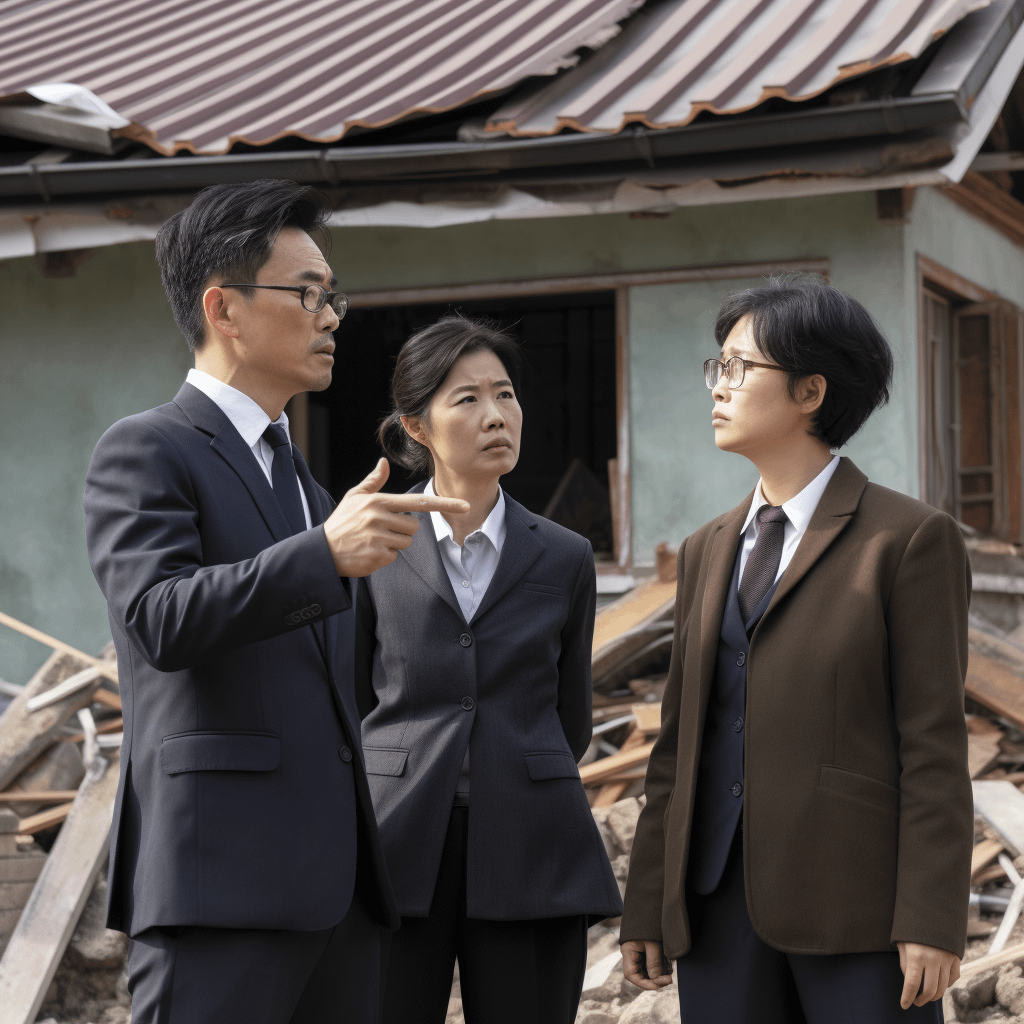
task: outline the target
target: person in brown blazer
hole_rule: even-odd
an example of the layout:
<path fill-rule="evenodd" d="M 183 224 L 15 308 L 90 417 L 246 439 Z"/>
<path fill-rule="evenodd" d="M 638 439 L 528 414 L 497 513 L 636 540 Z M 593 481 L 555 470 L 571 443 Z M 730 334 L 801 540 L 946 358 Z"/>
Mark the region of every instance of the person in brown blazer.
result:
<path fill-rule="evenodd" d="M 893 360 L 884 337 L 860 303 L 819 281 L 776 279 L 726 299 L 714 329 L 723 357 L 705 362 L 717 446 L 751 459 L 761 475 L 758 486 L 741 504 L 688 536 L 679 551 L 674 643 L 660 731 L 647 774 L 646 797 L 633 848 L 620 933 L 627 979 L 647 990 L 669 984 L 675 960 L 683 1024 L 875 1024 L 942 1021 L 939 998 L 958 976 L 966 935 L 973 815 L 964 709 L 970 569 L 958 526 L 947 514 L 870 481 L 850 460 L 833 455 L 888 396 Z"/>

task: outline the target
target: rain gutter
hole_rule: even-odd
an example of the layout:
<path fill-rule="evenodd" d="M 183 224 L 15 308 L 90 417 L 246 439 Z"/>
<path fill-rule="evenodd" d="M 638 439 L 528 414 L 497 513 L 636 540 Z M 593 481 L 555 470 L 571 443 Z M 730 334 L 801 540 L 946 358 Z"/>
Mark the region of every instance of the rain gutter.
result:
<path fill-rule="evenodd" d="M 656 169 L 660 163 L 705 154 L 894 135 L 933 130 L 968 121 L 968 111 L 957 91 L 749 117 L 725 117 L 676 129 L 651 130 L 639 126 L 616 134 L 573 134 L 522 139 L 497 138 L 493 141 L 385 146 L 341 146 L 318 150 L 260 152 L 222 155 L 25 164 L 0 168 L 0 198 L 58 198 L 106 194 L 188 192 L 216 183 L 242 183 L 263 177 L 288 178 L 302 183 L 338 186 L 390 182 L 432 181 L 441 178 L 494 181 L 510 172 L 540 172 L 607 164 Z"/>

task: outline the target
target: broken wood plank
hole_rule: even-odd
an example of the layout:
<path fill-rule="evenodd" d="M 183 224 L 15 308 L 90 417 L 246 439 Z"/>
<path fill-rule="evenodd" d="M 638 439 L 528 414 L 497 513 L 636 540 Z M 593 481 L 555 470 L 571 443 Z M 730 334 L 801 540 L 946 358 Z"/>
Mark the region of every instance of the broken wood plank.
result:
<path fill-rule="evenodd" d="M 104 675 L 114 683 L 118 682 L 116 662 L 89 655 L 10 616 L 0 612 L 0 623 L 47 646 L 51 647 L 54 651 L 62 652 L 101 669 Z"/>
<path fill-rule="evenodd" d="M 966 963 L 961 966 L 958 985 L 966 979 L 989 970 L 1024 960 L 1024 942 L 1007 948 L 996 954 L 983 956 L 976 960 Z"/>
<path fill-rule="evenodd" d="M 1003 846 L 1000 841 L 986 839 L 977 844 L 972 852 L 971 871 L 971 878 L 972 882 L 980 872 L 991 864 L 1003 851 Z"/>
<path fill-rule="evenodd" d="M 986 868 L 982 869 L 976 877 L 972 877 L 971 884 L 979 886 L 984 885 L 999 878 L 1005 877 L 1005 871 L 1000 864 L 996 863 Z"/>
<path fill-rule="evenodd" d="M 584 785 L 591 785 L 598 782 L 602 782 L 614 776 L 622 770 L 636 766 L 649 759 L 654 746 L 653 741 L 630 750 L 613 755 L 580 768 L 580 775 Z"/>
<path fill-rule="evenodd" d="M 982 715 L 968 714 L 965 717 L 968 733 L 983 736 L 992 736 L 998 740 L 1004 735 L 1003 729 Z"/>
<path fill-rule="evenodd" d="M 78 790 L 63 790 L 59 791 L 12 791 L 0 792 L 0 804 L 21 803 L 62 803 L 74 800 Z"/>
<path fill-rule="evenodd" d="M 1003 780 L 989 782 L 977 781 L 972 782 L 975 809 L 993 829 L 1013 858 L 1019 857 L 1024 851 L 1024 795 L 1012 784 Z"/>
<path fill-rule="evenodd" d="M 631 710 L 636 720 L 637 726 L 643 734 L 650 736 L 660 733 L 661 719 L 661 703 L 644 703 L 632 704 Z"/>
<path fill-rule="evenodd" d="M 74 656 L 59 651 L 53 653 L 41 667 L 26 686 L 23 693 L 14 699 L 0 718 L 0 791 L 6 789 L 23 770 L 51 745 L 62 738 L 62 727 L 72 714 L 91 703 L 93 692 L 100 684 L 98 677 L 83 689 L 48 707 L 30 713 L 26 705 L 30 698 L 45 692 L 79 671 L 83 666 Z"/>
<path fill-rule="evenodd" d="M 18 835 L 33 835 L 59 824 L 63 823 L 68 816 L 73 806 L 73 800 L 22 819 L 19 824 Z"/>
<path fill-rule="evenodd" d="M 591 806 L 596 807 L 610 806 L 619 800 L 631 783 L 617 780 L 603 784 Z M 635 723 L 620 748 L 619 754 L 640 746 L 644 743 L 645 737 L 644 733 Z"/>
<path fill-rule="evenodd" d="M 593 649 L 595 659 L 602 649 L 625 633 L 647 622 L 666 617 L 671 622 L 674 606 L 676 582 L 663 583 L 653 576 L 601 610 L 596 616 Z"/>
<path fill-rule="evenodd" d="M 0 1024 L 32 1024 L 88 898 L 106 853 L 119 772 L 116 757 L 109 764 L 102 758 L 93 760 L 72 809 L 51 851 L 0 962 Z"/>
<path fill-rule="evenodd" d="M 101 687 L 95 691 L 92 702 L 100 704 L 110 709 L 117 711 L 122 711 L 122 704 L 120 696 Z"/>
<path fill-rule="evenodd" d="M 1024 654 L 1011 644 L 972 628 L 969 632 L 969 658 L 966 682 L 966 695 L 975 701 L 1018 726 L 1024 729 Z"/>
<path fill-rule="evenodd" d="M 968 733 L 968 766 L 971 778 L 975 779 L 986 772 L 995 764 L 999 757 L 1000 751 L 998 740 L 988 735 L 979 735 Z"/>
<path fill-rule="evenodd" d="M 44 692 L 28 698 L 26 702 L 27 711 L 33 712 L 56 703 L 64 698 L 76 693 L 98 678 L 102 674 L 96 666 L 89 666 L 48 690 Z"/>

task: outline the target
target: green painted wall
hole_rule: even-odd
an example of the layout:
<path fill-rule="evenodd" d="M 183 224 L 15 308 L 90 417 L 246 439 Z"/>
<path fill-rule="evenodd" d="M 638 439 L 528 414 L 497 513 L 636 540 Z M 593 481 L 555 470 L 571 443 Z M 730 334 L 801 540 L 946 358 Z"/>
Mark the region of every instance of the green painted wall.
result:
<path fill-rule="evenodd" d="M 105 606 L 90 572 L 85 551 L 82 496 L 86 468 L 96 439 L 115 420 L 166 401 L 175 394 L 191 362 L 187 348 L 172 321 L 153 260 L 152 244 L 138 243 L 99 250 L 81 266 L 75 279 L 44 280 L 32 259 L 0 261 L 0 404 L 4 414 L 0 459 L 0 609 L 89 652 L 98 652 L 109 639 Z M 24 683 L 47 655 L 49 650 L 0 626 L 0 676 L 11 682 Z"/>
<path fill-rule="evenodd" d="M 88 458 L 101 432 L 118 418 L 171 399 L 191 362 L 170 317 L 148 243 L 100 249 L 71 280 L 45 280 L 32 260 L 0 261 L 0 341 L 4 370 L 0 383 L 6 426 L 0 457 L 0 608 L 87 650 L 98 650 L 108 638 L 104 607 L 86 563 L 80 497 Z M 331 260 L 342 288 L 354 290 L 828 256 L 834 283 L 862 300 L 879 320 L 897 351 L 897 378 L 892 401 L 849 446 L 849 453 L 875 480 L 917 493 L 913 352 L 914 324 L 907 312 L 905 228 L 876 221 L 873 192 L 843 196 L 682 209 L 661 220 L 634 220 L 622 215 L 511 222 L 498 221 L 438 229 L 356 228 L 335 230 Z M 720 297 L 744 282 L 634 288 L 630 297 L 635 549 L 639 562 L 649 561 L 657 540 L 677 542 L 707 519 L 735 504 L 753 483 L 753 473 L 742 460 L 713 448 L 708 399 L 698 364 L 714 350 L 710 330 Z M 43 648 L 0 631 L 0 677 L 22 683 L 43 658 Z"/>

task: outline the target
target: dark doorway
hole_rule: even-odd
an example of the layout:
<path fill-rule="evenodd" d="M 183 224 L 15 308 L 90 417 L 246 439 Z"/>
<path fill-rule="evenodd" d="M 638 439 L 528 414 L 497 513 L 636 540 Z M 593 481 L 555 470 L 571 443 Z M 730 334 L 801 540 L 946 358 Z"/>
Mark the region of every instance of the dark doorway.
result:
<path fill-rule="evenodd" d="M 616 456 L 615 321 L 613 292 L 592 293 L 351 310 L 336 333 L 338 348 L 333 384 L 326 392 L 309 395 L 309 439 L 311 471 L 336 499 L 368 473 L 381 453 L 374 435 L 378 424 L 390 409 L 389 384 L 397 353 L 409 336 L 454 309 L 470 317 L 485 317 L 508 329 L 522 346 L 527 366 L 519 396 L 524 413 L 521 455 L 516 469 L 501 481 L 505 490 L 534 513 L 543 514 L 573 460 L 579 459 L 606 490 L 608 485 L 608 461 Z M 416 481 L 395 465 L 386 490 L 404 491 Z M 596 550 L 610 550 L 611 540 L 591 535 Z"/>

